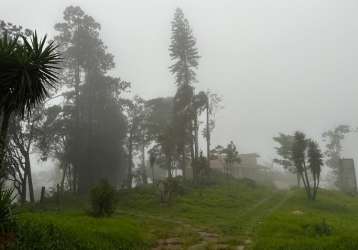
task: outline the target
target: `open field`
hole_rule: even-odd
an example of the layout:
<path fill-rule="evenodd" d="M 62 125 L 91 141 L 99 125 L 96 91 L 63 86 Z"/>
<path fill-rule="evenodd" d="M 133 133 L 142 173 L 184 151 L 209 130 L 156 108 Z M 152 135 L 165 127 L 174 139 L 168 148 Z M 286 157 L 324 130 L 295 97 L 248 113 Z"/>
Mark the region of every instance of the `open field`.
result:
<path fill-rule="evenodd" d="M 271 188 L 256 186 L 248 182 L 231 181 L 230 183 L 198 188 L 191 187 L 183 190 L 183 194 L 178 197 L 170 205 L 160 205 L 157 192 L 150 186 L 119 192 L 119 205 L 114 217 L 102 219 L 92 218 L 86 214 L 86 207 L 84 202 L 72 202 L 57 209 L 50 205 L 40 210 L 37 208 L 22 214 L 20 218 L 26 228 L 24 234 L 25 242 L 38 242 L 38 249 L 61 249 L 72 247 L 76 249 L 298 249 L 358 249 L 358 199 L 337 192 L 320 190 L 317 202 L 307 201 L 303 190 L 279 191 Z M 53 245 L 44 244 L 51 241 Z M 52 236 L 47 236 L 49 230 Z"/>

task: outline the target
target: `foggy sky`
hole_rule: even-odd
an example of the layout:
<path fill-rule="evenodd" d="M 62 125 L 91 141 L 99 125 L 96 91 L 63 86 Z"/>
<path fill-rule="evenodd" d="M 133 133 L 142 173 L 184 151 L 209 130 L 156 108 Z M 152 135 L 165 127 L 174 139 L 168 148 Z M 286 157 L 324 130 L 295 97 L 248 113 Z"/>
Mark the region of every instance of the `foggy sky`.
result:
<path fill-rule="evenodd" d="M 292 133 L 296 130 L 301 130 L 321 143 L 321 133 L 343 123 L 358 127 L 357 105 L 358 84 L 358 2 L 354 0 L 249 0 L 245 1 L 235 0 L 182 0 L 104 0 L 100 1 L 90 0 L 75 1 L 59 0 L 0 0 L 0 18 L 53 36 L 55 23 L 62 20 L 62 13 L 67 5 L 78 5 L 88 14 L 94 17 L 102 26 L 101 36 L 109 50 L 115 57 L 116 67 L 113 74 L 132 83 L 132 92 L 146 98 L 174 95 L 175 91 L 174 81 L 168 70 L 170 63 L 168 48 L 170 41 L 170 24 L 176 7 L 181 7 L 192 26 L 201 58 L 199 64 L 197 90 L 211 90 L 224 97 L 224 108 L 217 116 L 217 126 L 213 135 L 213 144 L 225 144 L 232 140 L 238 145 L 240 153 L 258 152 L 265 161 L 271 161 L 274 156 L 274 144 L 272 137 L 281 132 Z M 345 157 L 354 157 L 358 160 L 358 135 L 352 135 L 345 143 Z"/>

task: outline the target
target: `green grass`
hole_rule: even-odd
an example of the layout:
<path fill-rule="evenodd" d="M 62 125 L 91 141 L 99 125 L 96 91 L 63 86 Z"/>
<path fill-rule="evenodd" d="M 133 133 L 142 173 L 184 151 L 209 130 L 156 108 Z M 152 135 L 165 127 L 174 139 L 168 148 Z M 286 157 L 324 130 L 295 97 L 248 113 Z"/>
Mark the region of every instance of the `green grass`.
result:
<path fill-rule="evenodd" d="M 292 196 L 276 211 L 265 219 L 263 223 L 258 229 L 254 249 L 279 249 L 296 250 L 315 249 L 320 250 L 349 249 L 358 249 L 358 199 L 333 191 L 320 190 L 317 201 L 312 202 L 307 200 L 303 190 L 297 190 L 292 192 Z M 331 232 L 327 235 L 322 235 L 315 229 L 318 225 L 322 225 L 323 221 L 327 224 Z"/>
<path fill-rule="evenodd" d="M 68 205 L 65 201 L 58 209 L 51 203 L 47 204 L 40 209 L 36 208 L 29 212 L 21 213 L 20 220 L 22 225 L 23 241 L 29 246 L 33 240 L 44 248 L 21 248 L 24 249 L 149 249 L 154 246 L 157 240 L 175 237 L 182 239 L 184 248 L 200 243 L 199 231 L 218 233 L 220 242 L 233 249 L 239 245 L 245 245 L 247 249 L 262 250 L 274 250 L 278 249 L 287 250 L 323 249 L 327 250 L 340 249 L 358 249 L 358 198 L 352 197 L 333 191 L 320 190 L 317 201 L 308 201 L 303 190 L 280 191 L 267 187 L 249 185 L 247 182 L 229 180 L 220 184 L 200 188 L 187 185 L 182 194 L 168 205 L 160 205 L 158 192 L 150 186 L 120 191 L 118 209 L 113 217 L 101 219 L 87 216 L 85 198 L 78 201 L 72 200 Z M 47 245 L 51 240 L 58 243 L 58 248 Z"/>
<path fill-rule="evenodd" d="M 146 234 L 142 229 L 139 221 L 133 219 L 117 217 L 101 219 L 90 217 L 82 213 L 73 213 L 37 212 L 25 213 L 20 215 L 20 229 L 21 249 L 133 249 L 148 248 L 150 241 L 150 235 Z"/>

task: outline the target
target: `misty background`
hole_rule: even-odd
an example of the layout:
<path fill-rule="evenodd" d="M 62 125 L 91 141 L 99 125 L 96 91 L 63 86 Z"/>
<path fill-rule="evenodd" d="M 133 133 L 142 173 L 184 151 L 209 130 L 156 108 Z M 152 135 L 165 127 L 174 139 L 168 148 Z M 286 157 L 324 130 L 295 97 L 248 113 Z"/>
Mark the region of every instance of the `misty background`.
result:
<path fill-rule="evenodd" d="M 238 145 L 240 153 L 258 152 L 262 161 L 270 163 L 275 156 L 275 144 L 272 138 L 280 132 L 291 133 L 299 129 L 323 145 L 321 134 L 341 124 L 347 124 L 354 128 L 358 126 L 357 106 L 358 82 L 357 66 L 358 60 L 358 2 L 351 0 L 342 1 L 334 0 L 278 0 L 274 1 L 262 0 L 241 1 L 235 0 L 198 1 L 188 0 L 145 0 L 97 1 L 92 0 L 74 1 L 61 0 L 11 1 L 0 0 L 0 19 L 37 31 L 43 36 L 46 31 L 51 38 L 55 33 L 53 26 L 62 19 L 63 10 L 69 5 L 78 5 L 101 24 L 101 38 L 115 57 L 116 67 L 112 74 L 132 83 L 132 93 L 147 99 L 159 96 L 171 96 L 175 94 L 174 80 L 167 67 L 171 64 L 168 51 L 170 40 L 170 25 L 176 7 L 181 7 L 190 21 L 201 57 L 198 70 L 196 88 L 204 90 L 209 89 L 223 97 L 223 109 L 216 115 L 216 128 L 213 132 L 212 145 L 227 144 L 231 139 Z M 343 157 L 354 158 L 358 163 L 358 134 L 349 134 L 344 142 Z M 34 169 L 43 170 L 41 162 L 33 162 Z M 41 12 L 37 12 L 40 5 Z"/>

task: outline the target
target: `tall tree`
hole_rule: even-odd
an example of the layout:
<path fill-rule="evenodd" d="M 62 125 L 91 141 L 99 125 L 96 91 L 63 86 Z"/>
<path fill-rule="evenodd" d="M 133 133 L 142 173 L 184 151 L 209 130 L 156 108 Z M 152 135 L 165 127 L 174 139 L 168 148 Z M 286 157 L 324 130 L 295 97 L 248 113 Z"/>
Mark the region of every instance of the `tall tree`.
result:
<path fill-rule="evenodd" d="M 73 190 L 78 190 L 78 181 L 80 173 L 81 157 L 80 151 L 82 150 L 78 136 L 83 132 L 82 126 L 84 117 L 81 113 L 80 95 L 83 90 L 82 86 L 86 80 L 89 80 L 89 74 L 94 78 L 96 74 L 102 73 L 114 66 L 112 54 L 106 53 L 106 48 L 99 37 L 100 24 L 95 21 L 92 17 L 88 15 L 78 6 L 69 6 L 64 11 L 63 17 L 64 21 L 56 24 L 55 29 L 58 33 L 54 38 L 59 44 L 64 57 L 64 67 L 62 80 L 69 88 L 72 93 L 69 97 L 67 103 L 73 105 L 72 116 L 72 129 L 69 141 L 71 141 L 70 150 L 73 151 L 71 162 L 73 165 L 74 185 Z M 92 109 L 92 104 L 87 107 L 87 111 Z M 89 93 L 94 88 L 87 88 Z M 90 96 L 94 96 L 92 92 Z"/>
<path fill-rule="evenodd" d="M 206 125 L 202 131 L 203 135 L 206 140 L 207 148 L 206 147 L 207 153 L 208 168 L 210 168 L 210 163 L 211 155 L 210 157 L 211 147 L 211 134 L 215 127 L 215 115 L 218 110 L 223 107 L 219 104 L 222 102 L 222 98 L 218 95 L 207 90 L 206 95 L 206 103 L 205 107 L 206 113 Z"/>
<path fill-rule="evenodd" d="M 132 187 L 133 169 L 133 161 L 134 153 L 133 151 L 137 148 L 141 147 L 145 147 L 145 136 L 144 132 L 145 112 L 144 108 L 145 101 L 141 98 L 139 96 L 135 96 L 133 101 L 128 102 L 128 105 L 126 109 L 126 113 L 128 118 L 128 137 L 127 135 L 128 140 L 127 144 L 128 156 L 128 178 L 127 187 L 130 188 Z M 145 148 L 141 148 L 142 158 L 142 165 L 145 160 L 143 160 L 145 153 Z"/>
<path fill-rule="evenodd" d="M 198 66 L 199 55 L 196 46 L 196 40 L 193 35 L 193 33 L 188 21 L 184 16 L 183 11 L 179 8 L 177 8 L 174 15 L 174 19 L 172 22 L 172 28 L 171 43 L 169 48 L 171 60 L 174 62 L 170 67 L 170 72 L 174 75 L 177 88 L 177 92 L 174 98 L 174 111 L 175 115 L 174 119 L 175 129 L 178 135 L 177 139 L 178 150 L 181 155 L 181 165 L 184 177 L 185 175 L 187 147 L 189 147 L 192 163 L 195 159 L 195 153 L 194 149 L 195 139 L 193 133 L 195 125 L 195 113 L 193 113 L 192 104 L 192 100 L 194 96 L 194 89 L 193 84 L 196 80 L 196 75 L 195 70 Z"/>
<path fill-rule="evenodd" d="M 289 171 L 297 176 L 297 186 L 300 186 L 301 177 L 296 168 L 292 160 L 292 148 L 294 140 L 294 136 L 286 134 L 280 133 L 278 137 L 273 137 L 273 140 L 279 144 L 279 146 L 275 148 L 276 152 L 280 157 L 281 158 L 276 158 L 275 157 L 274 162 L 280 165 L 285 169 Z"/>
<path fill-rule="evenodd" d="M 69 162 L 72 167 L 73 185 L 72 190 L 81 192 L 85 192 L 101 178 L 108 179 L 109 183 L 116 184 L 124 175 L 126 153 L 123 147 L 127 123 L 124 113 L 123 100 L 119 95 L 130 87 L 129 83 L 107 75 L 108 71 L 114 67 L 113 55 L 107 52 L 107 48 L 100 37 L 100 24 L 87 14 L 79 7 L 70 6 L 65 9 L 63 17 L 64 21 L 55 25 L 58 34 L 55 39 L 59 42 L 65 58 L 62 79 L 67 86 L 65 106 L 72 107 L 66 110 L 70 112 L 66 135 L 67 147 Z"/>
<path fill-rule="evenodd" d="M 307 196 L 309 200 L 315 200 L 319 185 L 321 169 L 323 165 L 323 156 L 319 148 L 318 144 L 309 139 L 307 139 L 304 133 L 300 132 L 296 132 L 294 136 L 294 141 L 292 147 L 292 160 L 297 171 L 301 176 Z"/>
<path fill-rule="evenodd" d="M 173 121 L 173 100 L 172 96 L 167 98 L 157 98 L 149 100 L 146 103 L 147 114 L 146 119 L 146 125 L 148 141 L 150 141 L 153 143 L 153 147 L 149 150 L 150 154 L 155 156 L 155 160 L 156 164 L 162 168 L 166 169 L 168 173 L 168 177 L 171 177 L 173 169 L 177 167 L 178 156 L 177 139 L 177 134 L 174 128 Z"/>
<path fill-rule="evenodd" d="M 341 188 L 341 184 L 340 167 L 340 163 L 341 153 L 343 149 L 342 145 L 342 141 L 344 140 L 346 134 L 352 131 L 348 125 L 340 125 L 335 128 L 331 130 L 327 131 L 322 135 L 323 139 L 326 143 L 326 150 L 324 153 L 327 159 L 326 160 L 326 165 L 331 169 L 335 179 L 335 185 L 339 188 Z"/>

